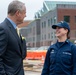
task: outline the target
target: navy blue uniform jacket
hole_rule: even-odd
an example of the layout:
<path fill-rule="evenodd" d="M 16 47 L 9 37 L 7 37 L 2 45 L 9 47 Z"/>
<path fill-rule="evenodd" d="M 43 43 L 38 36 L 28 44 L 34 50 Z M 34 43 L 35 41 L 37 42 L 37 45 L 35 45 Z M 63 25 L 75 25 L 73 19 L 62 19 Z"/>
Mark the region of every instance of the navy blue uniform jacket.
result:
<path fill-rule="evenodd" d="M 44 64 L 43 68 L 42 73 L 41 75 L 76 75 L 76 46 L 73 44 L 68 40 L 66 40 L 66 41 L 59 45 L 58 42 L 55 44 L 54 44 L 51 46 L 50 47 L 47 52 Z"/>
<path fill-rule="evenodd" d="M 23 45 L 26 43 L 21 39 L 19 38 L 17 33 L 15 29 L 7 19 L 5 19 L 4 22 L 3 21 L 0 25 L 0 75 L 24 75 L 23 64 L 23 60 L 25 57 L 26 45 Z"/>

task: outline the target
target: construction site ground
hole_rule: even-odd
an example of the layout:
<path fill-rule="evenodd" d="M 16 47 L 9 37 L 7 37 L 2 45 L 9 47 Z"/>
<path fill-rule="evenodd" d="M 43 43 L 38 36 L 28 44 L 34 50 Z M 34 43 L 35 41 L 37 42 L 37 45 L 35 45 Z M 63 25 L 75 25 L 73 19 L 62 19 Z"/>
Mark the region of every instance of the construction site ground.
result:
<path fill-rule="evenodd" d="M 34 75 L 41 75 L 41 73 L 43 66 L 44 61 L 40 60 L 24 60 L 23 63 L 24 61 L 24 65 L 25 75 L 31 75 L 29 74 Z"/>
<path fill-rule="evenodd" d="M 41 75 L 41 73 L 39 72 L 35 72 L 29 71 L 25 71 L 25 75 Z"/>

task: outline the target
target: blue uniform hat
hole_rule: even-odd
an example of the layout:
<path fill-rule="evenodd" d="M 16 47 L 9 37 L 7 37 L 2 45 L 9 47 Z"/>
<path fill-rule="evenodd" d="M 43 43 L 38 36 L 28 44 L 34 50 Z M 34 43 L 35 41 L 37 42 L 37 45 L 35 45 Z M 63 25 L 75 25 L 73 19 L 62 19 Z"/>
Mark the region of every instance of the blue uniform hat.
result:
<path fill-rule="evenodd" d="M 59 27 L 68 29 L 69 33 L 70 32 L 70 28 L 68 23 L 64 21 L 60 21 L 60 22 L 54 25 L 51 26 L 53 27 L 51 28 L 56 29 L 56 27 Z"/>

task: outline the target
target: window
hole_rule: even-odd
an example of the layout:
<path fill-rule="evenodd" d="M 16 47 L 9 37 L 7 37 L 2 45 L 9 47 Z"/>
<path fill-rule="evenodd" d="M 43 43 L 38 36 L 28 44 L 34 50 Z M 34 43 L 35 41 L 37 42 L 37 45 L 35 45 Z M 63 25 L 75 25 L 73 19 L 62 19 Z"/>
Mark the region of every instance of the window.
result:
<path fill-rule="evenodd" d="M 50 20 L 48 18 L 48 26 L 50 26 Z"/>
<path fill-rule="evenodd" d="M 53 39 L 53 36 L 51 36 L 51 39 Z"/>
<path fill-rule="evenodd" d="M 46 41 L 46 35 L 45 33 L 44 38 Z"/>
<path fill-rule="evenodd" d="M 51 26 L 53 22 L 53 21 L 51 17 Z"/>
<path fill-rule="evenodd" d="M 42 29 L 43 27 L 43 21 L 42 23 Z"/>
<path fill-rule="evenodd" d="M 56 17 L 54 17 L 54 25 L 56 22 Z"/>
<path fill-rule="evenodd" d="M 46 21 L 44 21 L 44 29 L 46 26 Z"/>
<path fill-rule="evenodd" d="M 65 21 L 69 23 L 70 21 L 70 16 L 64 16 L 64 21 Z"/>
<path fill-rule="evenodd" d="M 35 35 L 35 27 L 33 27 L 32 31 L 33 29 L 33 35 Z"/>
<path fill-rule="evenodd" d="M 75 24 L 76 22 L 76 15 L 75 17 Z"/>
<path fill-rule="evenodd" d="M 51 32 L 51 39 L 53 39 L 53 32 Z"/>
<path fill-rule="evenodd" d="M 75 32 L 75 38 L 76 36 L 76 30 Z"/>
<path fill-rule="evenodd" d="M 50 39 L 50 33 L 48 33 L 48 39 Z"/>
<path fill-rule="evenodd" d="M 42 36 L 42 41 L 43 39 L 43 34 Z"/>
<path fill-rule="evenodd" d="M 35 41 L 35 37 L 33 37 L 33 41 Z"/>

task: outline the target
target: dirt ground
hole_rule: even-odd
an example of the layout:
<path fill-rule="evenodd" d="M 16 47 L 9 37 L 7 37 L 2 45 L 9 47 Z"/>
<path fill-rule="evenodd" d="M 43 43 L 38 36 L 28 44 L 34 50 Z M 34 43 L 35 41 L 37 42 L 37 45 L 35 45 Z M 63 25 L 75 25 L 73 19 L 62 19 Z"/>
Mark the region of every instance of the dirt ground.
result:
<path fill-rule="evenodd" d="M 41 75 L 41 73 L 39 72 L 35 72 L 29 71 L 25 71 L 25 75 Z"/>
<path fill-rule="evenodd" d="M 41 73 L 43 66 L 43 61 L 39 60 L 24 60 L 24 65 L 25 75 L 41 75 Z"/>

